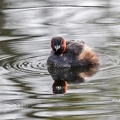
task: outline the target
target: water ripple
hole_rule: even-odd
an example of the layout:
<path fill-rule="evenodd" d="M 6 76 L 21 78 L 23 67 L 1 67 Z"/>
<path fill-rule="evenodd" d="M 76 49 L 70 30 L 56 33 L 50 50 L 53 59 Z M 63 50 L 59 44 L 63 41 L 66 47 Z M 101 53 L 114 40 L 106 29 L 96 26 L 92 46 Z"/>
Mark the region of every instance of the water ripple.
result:
<path fill-rule="evenodd" d="M 111 56 L 111 51 L 112 53 L 116 52 L 113 50 L 109 50 L 109 53 L 105 53 L 105 50 L 104 53 L 103 52 L 102 54 L 103 50 L 100 51 L 102 51 L 100 55 L 99 54 L 100 58 L 100 67 L 99 71 L 97 75 L 99 75 L 97 77 L 101 79 L 102 77 L 102 79 L 105 78 L 103 79 L 110 78 L 119 77 L 120 76 L 119 72 L 120 68 L 120 55 L 119 54 L 117 55 L 118 54 L 112 55 Z"/>
<path fill-rule="evenodd" d="M 28 73 L 37 74 L 47 74 L 47 67 L 46 60 L 46 56 L 37 56 L 27 55 L 24 55 L 20 56 L 16 56 L 8 58 L 4 60 L 2 60 L 2 66 L 6 69 L 12 72 L 12 71 L 16 71 Z"/>
<path fill-rule="evenodd" d="M 101 70 L 100 68 L 101 72 L 103 70 L 108 70 L 113 68 L 117 68 L 115 67 L 120 66 L 119 62 L 120 64 L 119 57 L 120 56 L 110 56 L 108 55 L 104 56 L 106 55 L 101 55 Z"/>

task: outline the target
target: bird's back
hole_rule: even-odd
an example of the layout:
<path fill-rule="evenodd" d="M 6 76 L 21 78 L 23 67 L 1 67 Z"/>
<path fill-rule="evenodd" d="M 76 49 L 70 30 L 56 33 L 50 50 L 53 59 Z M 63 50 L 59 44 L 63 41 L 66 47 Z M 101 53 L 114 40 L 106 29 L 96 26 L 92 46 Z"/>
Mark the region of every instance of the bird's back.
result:
<path fill-rule="evenodd" d="M 66 53 L 68 53 L 72 55 L 70 56 L 77 57 L 84 49 L 84 42 L 82 41 L 76 40 L 72 40 L 68 42 L 66 42 L 67 44 L 67 48 Z"/>

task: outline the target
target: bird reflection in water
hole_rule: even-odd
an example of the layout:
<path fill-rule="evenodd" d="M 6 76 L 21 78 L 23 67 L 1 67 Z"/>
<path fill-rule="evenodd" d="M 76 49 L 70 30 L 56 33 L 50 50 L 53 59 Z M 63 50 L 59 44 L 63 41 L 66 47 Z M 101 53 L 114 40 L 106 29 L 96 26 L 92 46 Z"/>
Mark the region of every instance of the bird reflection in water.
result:
<path fill-rule="evenodd" d="M 48 70 L 54 81 L 53 86 L 52 84 L 53 93 L 56 94 L 61 94 L 66 93 L 68 84 L 78 84 L 84 82 L 86 77 L 90 77 L 96 73 L 98 69 L 98 65 L 94 65 L 92 66 L 81 68 L 56 68 L 56 67 L 54 68 L 48 67 Z"/>

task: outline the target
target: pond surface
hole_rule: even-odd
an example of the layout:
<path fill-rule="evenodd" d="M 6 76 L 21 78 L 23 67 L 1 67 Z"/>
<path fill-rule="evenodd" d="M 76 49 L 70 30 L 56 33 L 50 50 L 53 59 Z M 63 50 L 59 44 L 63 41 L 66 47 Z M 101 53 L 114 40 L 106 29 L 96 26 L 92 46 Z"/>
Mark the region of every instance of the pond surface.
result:
<path fill-rule="evenodd" d="M 0 0 L 0 120 L 66 120 L 120 120 L 120 5 L 119 0 L 103 0 L 99 1 L 95 0 L 88 0 L 84 1 L 80 0 L 68 0 L 66 1 L 60 0 Z M 80 81 L 69 80 L 76 75 L 76 71 L 62 70 L 48 72 L 46 62 L 50 52 L 50 42 L 51 38 L 58 35 L 64 37 L 67 41 L 75 39 L 84 41 L 97 53 L 100 59 L 100 65 L 97 72 L 96 68 L 92 68 L 93 75 L 89 70 L 87 75 L 83 71 L 80 75 L 82 76 Z M 54 76 L 51 75 L 54 73 L 61 75 L 67 75 L 68 80 L 66 93 L 64 94 L 54 94 L 53 91 Z M 62 89 L 59 86 L 58 89 Z"/>

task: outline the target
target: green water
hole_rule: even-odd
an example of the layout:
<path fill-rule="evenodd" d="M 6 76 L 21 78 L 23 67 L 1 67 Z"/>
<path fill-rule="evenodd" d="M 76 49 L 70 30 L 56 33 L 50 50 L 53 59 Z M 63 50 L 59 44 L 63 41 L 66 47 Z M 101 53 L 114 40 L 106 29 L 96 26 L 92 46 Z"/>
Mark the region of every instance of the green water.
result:
<path fill-rule="evenodd" d="M 119 120 L 120 118 L 120 79 L 120 13 L 119 15 L 120 5 L 118 0 L 95 1 L 70 0 L 66 1 L 60 0 L 48 0 L 44 1 L 34 0 L 1 0 L 0 3 L 0 120 L 66 120 Z M 65 94 L 53 94 L 53 90 L 52 86 L 54 82 L 53 75 L 48 72 L 46 62 L 51 50 L 50 43 L 51 38 L 58 35 L 64 37 L 67 41 L 75 39 L 84 41 L 97 53 L 100 59 L 100 65 L 97 71 L 89 76 L 85 76 L 85 72 L 77 72 L 61 70 L 54 73 L 58 75 L 66 75 L 68 79 L 68 86 Z M 70 77 L 80 73 L 83 77 L 80 81 L 76 81 L 75 77 Z"/>

